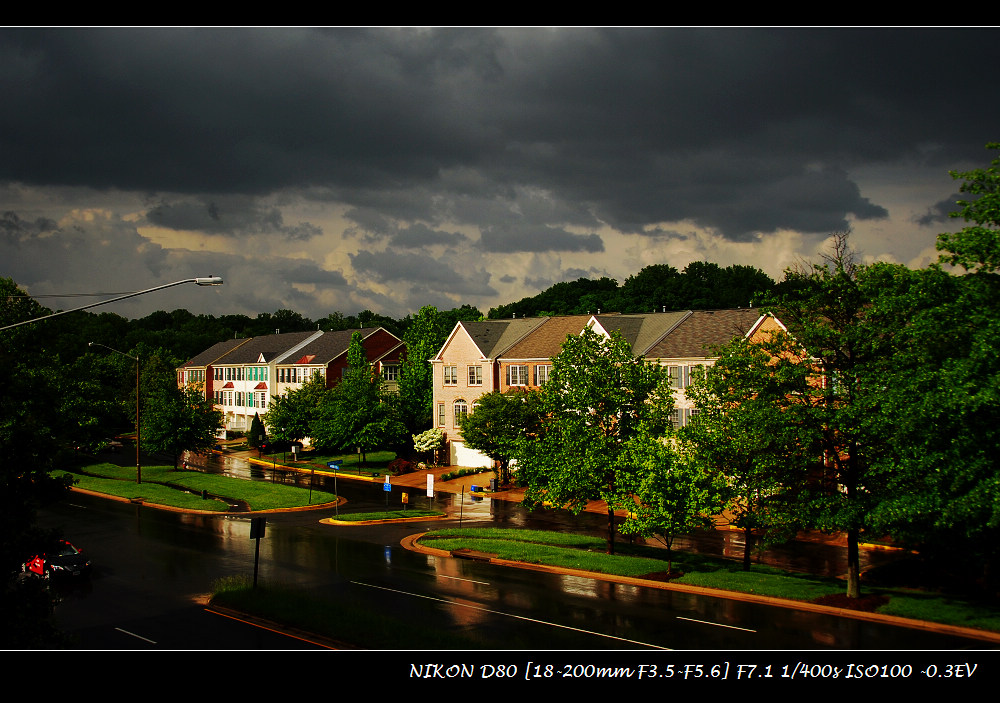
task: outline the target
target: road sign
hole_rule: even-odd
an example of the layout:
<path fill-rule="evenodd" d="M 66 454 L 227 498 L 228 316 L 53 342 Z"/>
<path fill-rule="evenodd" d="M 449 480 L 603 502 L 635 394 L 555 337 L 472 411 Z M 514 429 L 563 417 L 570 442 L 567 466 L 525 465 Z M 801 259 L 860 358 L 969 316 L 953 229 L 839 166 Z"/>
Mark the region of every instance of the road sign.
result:
<path fill-rule="evenodd" d="M 343 464 L 343 460 L 333 460 L 327 463 L 327 466 L 331 469 L 337 469 Z"/>
<path fill-rule="evenodd" d="M 387 492 L 391 491 L 391 489 L 390 478 L 388 474 L 385 475 L 385 480 L 383 486 L 383 490 Z"/>
<path fill-rule="evenodd" d="M 431 473 L 427 473 L 427 491 L 426 493 L 427 497 L 432 498 L 434 497 L 434 475 Z"/>

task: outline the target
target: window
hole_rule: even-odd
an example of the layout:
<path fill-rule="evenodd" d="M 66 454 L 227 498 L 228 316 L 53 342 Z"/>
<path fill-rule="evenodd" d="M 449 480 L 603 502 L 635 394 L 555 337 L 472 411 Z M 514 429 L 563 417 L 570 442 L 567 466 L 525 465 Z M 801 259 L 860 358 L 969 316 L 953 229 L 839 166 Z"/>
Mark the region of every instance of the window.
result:
<path fill-rule="evenodd" d="M 508 367 L 507 380 L 507 385 L 512 386 L 518 386 L 527 385 L 528 367 L 521 365 L 513 365 Z"/>
<path fill-rule="evenodd" d="M 438 423 L 440 426 L 444 426 L 446 421 L 445 410 L 445 403 L 438 403 Z"/>
<path fill-rule="evenodd" d="M 460 427 L 468 415 L 468 405 L 464 399 L 459 399 L 454 402 L 454 421 L 456 427 Z"/>
<path fill-rule="evenodd" d="M 481 386 L 483 382 L 482 370 L 482 366 L 468 366 L 468 386 Z"/>
<path fill-rule="evenodd" d="M 384 380 L 392 382 L 394 381 L 398 381 L 399 373 L 399 365 L 384 365 L 383 368 L 382 373 Z"/>
<path fill-rule="evenodd" d="M 540 386 L 549 381 L 549 375 L 551 371 L 551 365 L 536 365 L 534 368 L 534 386 Z"/>
<path fill-rule="evenodd" d="M 684 388 L 688 385 L 689 379 L 688 368 L 684 366 L 668 366 L 668 375 L 671 388 L 681 389 Z"/>
<path fill-rule="evenodd" d="M 444 376 L 444 385 L 457 385 L 457 366 L 443 366 Z"/>

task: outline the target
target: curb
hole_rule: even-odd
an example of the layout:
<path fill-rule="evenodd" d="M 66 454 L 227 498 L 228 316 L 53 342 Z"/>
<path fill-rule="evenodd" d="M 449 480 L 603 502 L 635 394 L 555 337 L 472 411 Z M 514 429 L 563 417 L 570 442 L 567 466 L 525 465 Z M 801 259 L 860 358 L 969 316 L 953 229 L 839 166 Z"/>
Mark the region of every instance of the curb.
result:
<path fill-rule="evenodd" d="M 506 560 L 487 556 L 476 560 L 493 564 L 525 570 L 573 576 L 615 583 L 674 591 L 804 611 L 827 614 L 851 619 L 895 625 L 906 628 L 942 633 L 982 640 L 1000 645 L 1000 633 L 944 624 L 933 623 L 894 616 L 840 608 L 753 594 L 694 586 L 559 567 Z M 450 558 L 461 558 L 448 551 L 422 545 L 418 541 L 426 532 L 404 537 L 399 544 L 408 550 L 432 556 Z"/>

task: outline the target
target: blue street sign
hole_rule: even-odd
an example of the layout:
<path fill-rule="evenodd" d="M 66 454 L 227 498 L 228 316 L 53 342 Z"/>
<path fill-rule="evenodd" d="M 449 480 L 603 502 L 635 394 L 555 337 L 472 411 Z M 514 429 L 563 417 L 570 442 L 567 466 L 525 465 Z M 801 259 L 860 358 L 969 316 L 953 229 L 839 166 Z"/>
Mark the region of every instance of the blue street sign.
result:
<path fill-rule="evenodd" d="M 328 467 L 332 469 L 336 469 L 337 468 L 343 464 L 343 460 L 333 460 L 327 463 Z"/>

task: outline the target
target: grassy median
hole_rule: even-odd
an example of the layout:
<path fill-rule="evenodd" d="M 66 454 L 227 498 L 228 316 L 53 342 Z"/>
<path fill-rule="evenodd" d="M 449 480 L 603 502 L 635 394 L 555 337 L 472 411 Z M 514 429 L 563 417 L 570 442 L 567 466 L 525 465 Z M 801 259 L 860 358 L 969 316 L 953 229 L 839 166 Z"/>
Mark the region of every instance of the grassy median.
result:
<path fill-rule="evenodd" d="M 142 466 L 142 484 L 136 484 L 136 468 L 101 462 L 81 466 L 71 471 L 55 471 L 56 475 L 70 474 L 74 481 L 74 486 L 127 499 L 191 510 L 205 510 L 223 512 L 230 510 L 229 500 L 245 501 L 254 512 L 328 503 L 337 500 L 335 495 L 325 491 L 263 481 L 253 481 L 224 475 L 174 469 L 170 466 Z M 209 497 L 203 500 L 203 490 Z"/>

